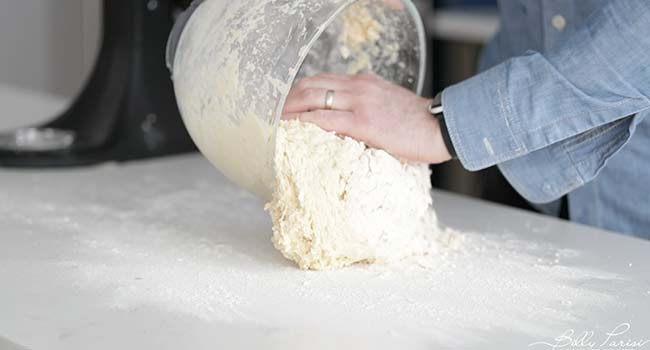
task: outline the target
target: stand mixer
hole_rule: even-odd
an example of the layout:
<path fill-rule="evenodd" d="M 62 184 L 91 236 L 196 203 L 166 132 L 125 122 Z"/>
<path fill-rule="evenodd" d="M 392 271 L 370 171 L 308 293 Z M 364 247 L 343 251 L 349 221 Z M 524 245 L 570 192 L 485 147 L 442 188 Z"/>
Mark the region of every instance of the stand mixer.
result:
<path fill-rule="evenodd" d="M 174 95 L 172 84 L 164 61 L 167 39 L 173 25 L 174 17 L 189 5 L 190 0 L 103 0 L 103 32 L 101 48 L 96 64 L 85 87 L 67 110 L 50 122 L 42 126 L 20 129 L 0 136 L 0 165 L 20 167 L 53 167 L 87 165 L 108 161 L 125 161 L 194 151 L 195 147 L 182 123 Z"/>

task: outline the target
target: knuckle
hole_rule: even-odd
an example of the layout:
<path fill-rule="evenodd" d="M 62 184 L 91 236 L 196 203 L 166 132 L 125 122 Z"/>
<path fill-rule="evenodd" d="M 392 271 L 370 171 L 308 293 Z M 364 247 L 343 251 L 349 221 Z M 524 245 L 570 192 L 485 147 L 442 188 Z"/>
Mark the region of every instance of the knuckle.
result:
<path fill-rule="evenodd" d="M 302 89 L 297 92 L 297 97 L 301 99 L 305 99 L 308 93 L 308 90 Z"/>
<path fill-rule="evenodd" d="M 335 117 L 330 119 L 333 129 L 336 129 L 337 132 L 344 133 L 348 133 L 351 129 L 351 125 L 354 121 L 353 119 L 353 115 L 351 116 L 347 114 L 337 114 Z"/>
<path fill-rule="evenodd" d="M 311 88 L 307 88 L 302 91 L 301 96 L 304 100 L 311 100 L 315 98 L 318 91 L 314 89 Z"/>
<path fill-rule="evenodd" d="M 325 115 L 325 111 L 321 110 L 316 110 L 311 112 L 314 118 L 320 120 L 324 119 Z"/>
<path fill-rule="evenodd" d="M 295 84 L 294 89 L 299 90 L 303 90 L 307 89 L 309 85 L 307 80 L 306 79 L 302 79 Z"/>
<path fill-rule="evenodd" d="M 356 96 L 352 106 L 354 108 L 355 112 L 362 113 L 367 113 L 372 105 L 375 104 L 375 97 L 368 93 L 361 93 Z"/>
<path fill-rule="evenodd" d="M 323 73 L 317 76 L 318 77 L 325 79 L 334 79 L 338 78 L 337 74 L 331 73 Z"/>
<path fill-rule="evenodd" d="M 371 81 L 376 80 L 376 75 L 372 73 L 363 73 L 358 75 L 359 79 L 363 80 L 367 80 Z"/>
<path fill-rule="evenodd" d="M 383 88 L 380 84 L 376 83 L 370 83 L 367 89 L 368 93 L 369 92 L 373 95 L 378 95 L 382 90 L 383 92 Z"/>
<path fill-rule="evenodd" d="M 350 127 L 357 130 L 361 130 L 366 129 L 369 123 L 369 120 L 368 115 L 365 111 L 361 111 L 353 114 L 353 118 L 351 118 L 350 123 L 351 123 Z"/>
<path fill-rule="evenodd" d="M 365 92 L 369 91 L 372 87 L 372 85 L 369 81 L 365 80 L 357 80 L 354 84 L 355 89 L 361 93 L 362 94 Z"/>

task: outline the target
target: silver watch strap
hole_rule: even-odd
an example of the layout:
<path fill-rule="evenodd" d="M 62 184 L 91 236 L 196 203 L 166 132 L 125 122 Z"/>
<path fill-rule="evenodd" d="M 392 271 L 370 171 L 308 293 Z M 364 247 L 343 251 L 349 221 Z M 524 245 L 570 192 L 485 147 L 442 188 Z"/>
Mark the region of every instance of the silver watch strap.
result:
<path fill-rule="evenodd" d="M 430 113 L 434 115 L 438 115 L 443 113 L 444 111 L 443 106 L 441 105 L 437 105 L 433 104 L 436 103 L 432 101 L 428 108 Z"/>

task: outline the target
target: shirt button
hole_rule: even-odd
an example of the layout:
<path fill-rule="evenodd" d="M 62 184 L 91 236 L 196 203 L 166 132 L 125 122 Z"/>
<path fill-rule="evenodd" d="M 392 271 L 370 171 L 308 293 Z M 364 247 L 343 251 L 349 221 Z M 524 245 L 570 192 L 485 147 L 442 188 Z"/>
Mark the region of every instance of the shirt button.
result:
<path fill-rule="evenodd" d="M 553 186 L 551 184 L 547 183 L 546 182 L 543 186 L 543 191 L 550 194 L 551 193 L 553 192 Z"/>
<path fill-rule="evenodd" d="M 565 28 L 567 23 L 565 18 L 561 15 L 555 15 L 554 17 L 553 15 L 551 22 L 553 27 L 558 30 L 561 31 Z"/>

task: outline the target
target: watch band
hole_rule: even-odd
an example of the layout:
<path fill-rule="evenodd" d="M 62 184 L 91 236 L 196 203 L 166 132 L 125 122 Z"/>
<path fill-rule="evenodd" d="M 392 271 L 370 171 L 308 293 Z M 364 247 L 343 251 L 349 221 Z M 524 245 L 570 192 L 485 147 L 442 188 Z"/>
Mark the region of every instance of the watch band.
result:
<path fill-rule="evenodd" d="M 429 106 L 429 112 L 435 116 L 442 114 L 443 114 L 444 110 L 442 104 L 441 98 L 441 94 L 437 94 L 434 98 Z"/>
<path fill-rule="evenodd" d="M 439 121 L 443 141 L 449 153 L 453 159 L 458 159 L 457 155 L 456 150 L 451 139 L 444 115 L 444 109 L 442 105 L 442 95 L 440 92 L 432 101 L 428 108 L 430 113 Z"/>

